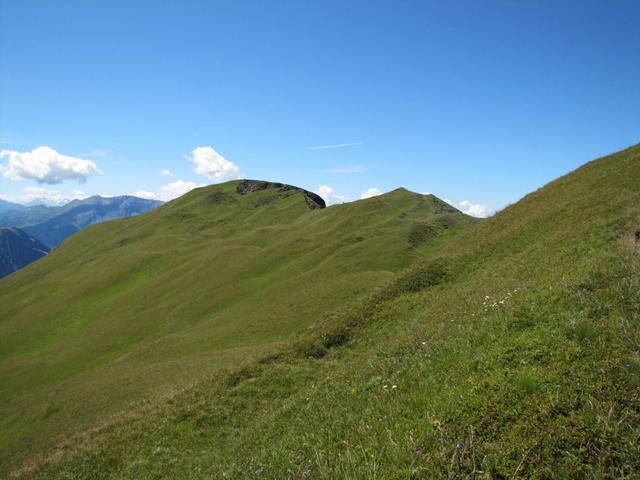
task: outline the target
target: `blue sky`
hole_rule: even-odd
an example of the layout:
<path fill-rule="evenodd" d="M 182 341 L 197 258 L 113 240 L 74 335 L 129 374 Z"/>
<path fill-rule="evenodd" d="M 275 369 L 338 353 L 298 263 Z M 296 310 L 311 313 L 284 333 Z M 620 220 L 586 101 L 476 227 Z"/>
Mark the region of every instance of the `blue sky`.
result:
<path fill-rule="evenodd" d="M 25 200 L 38 195 L 54 198 L 98 194 L 114 195 L 138 192 L 168 198 L 190 185 L 211 183 L 235 176 L 287 182 L 317 191 L 322 185 L 333 190 L 334 199 L 357 199 L 370 188 L 386 191 L 399 187 L 498 209 L 589 160 L 640 141 L 640 3 L 633 0 L 570 1 L 502 0 L 488 1 L 324 0 L 308 1 L 64 1 L 0 0 L 0 198 Z M 193 150 L 206 146 L 195 160 Z"/>

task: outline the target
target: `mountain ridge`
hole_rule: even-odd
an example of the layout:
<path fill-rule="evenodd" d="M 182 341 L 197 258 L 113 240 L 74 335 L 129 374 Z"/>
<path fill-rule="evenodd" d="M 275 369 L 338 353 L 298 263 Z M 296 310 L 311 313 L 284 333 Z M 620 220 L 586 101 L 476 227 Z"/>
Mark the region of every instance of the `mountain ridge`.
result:
<path fill-rule="evenodd" d="M 411 263 L 420 249 L 434 247 L 476 220 L 448 207 L 445 212 L 433 198 L 398 191 L 370 199 L 327 208 L 311 192 L 276 182 L 254 183 L 249 192 L 241 180 L 196 189 L 146 214 L 94 225 L 69 238 L 38 264 L 12 275 L 0 282 L 0 317 L 4 334 L 0 339 L 0 398 L 6 402 L 7 415 L 0 420 L 0 447 L 15 452 L 23 442 L 46 442 L 72 424 L 113 412 L 129 400 L 160 393 L 200 376 L 270 350 L 306 329 L 316 318 L 363 294 Z M 56 412 L 42 417 L 48 393 L 55 396 Z M 410 242 L 415 225 L 428 226 L 428 233 Z M 70 403 L 74 396 L 87 397 L 80 406 Z M 30 404 L 31 414 L 18 413 Z"/>
<path fill-rule="evenodd" d="M 466 220 L 437 198 L 396 190 L 382 196 L 324 209 L 308 210 L 301 193 L 279 198 L 277 191 L 260 191 L 236 198 L 234 183 L 196 191 L 145 216 L 91 227 L 37 265 L 44 271 L 68 262 L 65 249 L 77 251 L 81 258 L 69 268 L 76 272 L 101 272 L 100 254 L 110 243 L 125 249 L 140 241 L 147 255 L 141 263 L 129 248 L 120 252 L 134 263 L 126 274 L 118 273 L 103 286 L 83 285 L 92 296 L 141 307 L 142 298 L 174 308 L 171 325 L 183 324 L 168 337 L 151 340 L 153 358 L 166 362 L 163 376 L 176 372 L 171 350 L 192 351 L 171 340 L 192 333 L 206 348 L 208 364 L 214 361 L 212 345 L 224 332 L 213 332 L 224 316 L 186 322 L 176 297 L 207 277 L 222 281 L 189 293 L 190 300 L 214 297 L 225 282 L 234 288 L 232 294 L 247 310 L 230 308 L 231 318 L 243 329 L 232 333 L 224 355 L 237 355 L 184 388 L 174 387 L 164 399 L 146 396 L 148 402 L 129 405 L 93 430 L 79 421 L 84 404 L 73 411 L 77 434 L 55 449 L 36 436 L 29 437 L 27 453 L 40 443 L 48 455 L 17 472 L 28 478 L 124 478 L 155 476 L 163 478 L 479 478 L 614 478 L 633 475 L 640 467 L 636 440 L 640 423 L 640 357 L 640 265 L 634 235 L 640 223 L 640 145 L 594 161 L 550 183 L 486 220 Z M 32 428 L 51 429 L 72 398 L 96 399 L 59 389 L 46 403 L 24 393 L 19 402 L 35 411 Z M 161 364 L 140 362 L 133 371 L 121 366 L 145 350 L 118 350 L 119 361 L 85 373 L 80 379 L 94 388 L 109 374 L 115 386 L 122 383 L 117 375 L 142 370 L 147 376 Z M 260 327 L 275 325 L 287 306 L 312 301 L 294 315 L 309 319 L 293 334 L 273 338 L 257 347 Z M 11 363 L 35 347 L 9 338 L 9 344 L 0 344 L 0 377 L 22 393 L 28 391 L 28 382 L 11 377 Z M 185 276 L 164 293 L 141 290 L 150 277 L 166 285 L 157 263 L 148 277 L 144 271 L 161 259 L 168 270 Z M 11 290 L 29 292 L 33 303 L 44 305 L 28 285 L 38 273 L 35 268 L 20 272 L 0 295 L 11 303 Z M 375 267 L 387 270 L 377 281 L 347 292 L 357 275 Z M 38 344 L 42 344 L 23 305 L 17 325 Z M 216 252 L 243 275 L 234 279 L 213 260 Z M 252 252 L 261 258 L 269 251 L 271 261 L 246 270 Z M 175 244 L 185 245 L 197 235 L 204 240 L 180 256 Z M 6 432 L 20 431 L 16 416 L 2 424 Z M 44 349 L 51 366 L 62 360 L 54 349 Z M 97 305 L 83 304 L 94 320 L 101 315 Z M 5 433 L 3 446 L 24 453 Z M 64 382 L 66 389 L 78 389 L 69 375 Z M 5 398 L 7 408 L 15 408 L 17 399 Z M 242 285 L 250 286 L 247 297 L 238 295 Z M 1 326 L 8 335 L 14 327 L 5 321 Z M 312 289 L 296 290 L 314 278 Z M 59 376 L 63 372 L 50 369 L 42 375 Z M 300 268 L 292 268 L 292 257 L 301 259 Z M 210 306 L 230 305 L 219 297 Z M 387 255 L 401 243 L 394 259 Z M 0 301 L 0 317 L 8 305 Z M 168 326 L 154 319 L 155 328 Z M 184 264 L 193 255 L 199 262 Z"/>
<path fill-rule="evenodd" d="M 141 214 L 159 206 L 161 202 L 154 200 L 149 200 L 131 196 L 104 197 L 95 196 L 80 200 L 74 200 L 59 209 L 51 216 L 42 222 L 32 225 L 28 225 L 21 227 L 27 232 L 52 248 L 56 247 L 71 235 L 90 225 L 107 221 Z"/>
<path fill-rule="evenodd" d="M 6 228 L 0 227 L 0 278 L 4 277 L 22 268 L 32 262 L 48 254 L 50 249 L 45 245 L 19 228 L 13 227 Z"/>
<path fill-rule="evenodd" d="M 16 203 L 0 199 L 0 213 L 7 211 L 14 210 L 25 208 L 23 205 Z"/>

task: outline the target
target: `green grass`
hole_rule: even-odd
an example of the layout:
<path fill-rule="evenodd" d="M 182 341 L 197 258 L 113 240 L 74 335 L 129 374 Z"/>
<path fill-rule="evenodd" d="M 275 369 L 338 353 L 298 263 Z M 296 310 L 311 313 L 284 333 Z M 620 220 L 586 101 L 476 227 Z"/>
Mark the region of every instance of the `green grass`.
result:
<path fill-rule="evenodd" d="M 438 233 L 448 236 L 474 220 L 441 204 L 435 197 L 415 194 L 401 189 L 373 199 L 321 210 L 309 210 L 302 193 L 271 188 L 241 196 L 234 191 L 239 181 L 196 190 L 146 215 L 94 226 L 69 239 L 49 256 L 0 282 L 0 473 L 14 467 L 26 458 L 51 449 L 62 437 L 129 409 L 138 402 L 161 399 L 222 368 L 278 350 L 284 340 L 297 336 L 341 305 L 363 295 L 415 260 L 417 246 L 423 247 L 438 240 Z M 419 222 L 436 222 L 445 217 L 449 223 L 440 225 L 434 236 L 417 243 L 409 241 L 411 229 Z"/>
<path fill-rule="evenodd" d="M 523 478 L 637 478 L 640 467 L 640 261 L 632 236 L 640 224 L 640 146 L 590 163 L 553 182 L 487 220 L 449 230 L 433 240 L 412 222 L 400 237 L 411 253 L 413 263 L 374 287 L 345 297 L 274 347 L 203 376 L 191 386 L 131 408 L 65 439 L 25 464 L 19 475 L 31 478 L 176 478 L 345 478 L 349 479 L 400 478 L 502 479 Z M 345 205 L 345 217 L 329 219 L 340 229 L 357 224 L 359 204 Z M 395 231 L 398 214 L 387 223 Z"/>

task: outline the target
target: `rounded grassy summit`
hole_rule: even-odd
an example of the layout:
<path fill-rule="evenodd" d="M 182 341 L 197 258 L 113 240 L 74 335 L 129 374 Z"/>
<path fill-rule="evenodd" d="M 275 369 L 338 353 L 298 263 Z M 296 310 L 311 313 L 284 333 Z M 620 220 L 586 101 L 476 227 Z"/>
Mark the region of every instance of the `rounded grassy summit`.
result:
<path fill-rule="evenodd" d="M 309 328 L 337 309 L 351 303 L 417 260 L 420 249 L 434 247 L 474 220 L 433 197 L 398 190 L 369 200 L 327 208 L 319 195 L 287 184 L 254 180 L 238 180 L 195 190 L 144 215 L 95 225 L 68 239 L 49 256 L 0 282 L 0 315 L 3 334 L 0 339 L 0 398 L 4 406 L 0 419 L 2 466 L 13 468 L 32 453 L 50 450 L 65 434 L 87 428 L 109 416 L 121 414 L 143 401 L 158 402 L 204 377 L 246 361 L 279 351 L 285 342 L 308 334 Z"/>

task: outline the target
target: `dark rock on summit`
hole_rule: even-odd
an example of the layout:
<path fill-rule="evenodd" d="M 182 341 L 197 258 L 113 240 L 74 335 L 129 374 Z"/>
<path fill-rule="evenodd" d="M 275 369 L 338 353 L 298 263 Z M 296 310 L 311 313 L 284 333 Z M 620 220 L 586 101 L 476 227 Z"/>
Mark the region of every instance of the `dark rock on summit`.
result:
<path fill-rule="evenodd" d="M 253 192 L 266 190 L 269 189 L 277 189 L 279 193 L 286 195 L 290 193 L 298 192 L 303 194 L 306 204 L 309 209 L 321 209 L 326 207 L 324 200 L 316 194 L 295 186 L 280 183 L 254 180 L 244 180 L 236 186 L 236 192 L 241 195 L 245 195 Z"/>
<path fill-rule="evenodd" d="M 278 188 L 283 186 L 279 183 L 274 183 L 265 181 L 249 180 L 244 180 L 236 186 L 236 191 L 238 194 L 243 195 L 257 191 L 261 191 L 270 188 Z"/>

